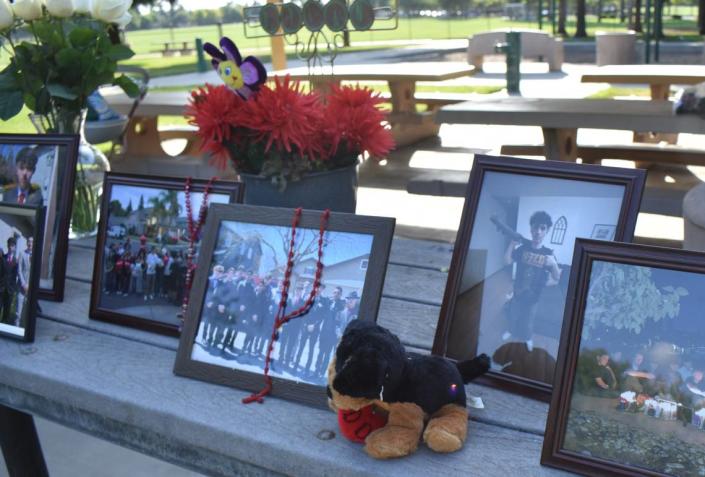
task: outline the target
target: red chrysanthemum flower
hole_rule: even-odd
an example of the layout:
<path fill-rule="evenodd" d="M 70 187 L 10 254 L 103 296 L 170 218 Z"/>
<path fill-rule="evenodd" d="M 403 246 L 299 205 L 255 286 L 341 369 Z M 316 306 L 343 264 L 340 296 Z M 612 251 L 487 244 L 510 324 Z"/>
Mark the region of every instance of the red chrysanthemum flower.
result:
<path fill-rule="evenodd" d="M 386 114 L 377 107 L 384 101 L 379 95 L 366 88 L 346 86 L 333 86 L 326 100 L 325 117 L 326 133 L 330 139 L 331 154 L 335 154 L 342 143 L 346 144 L 349 152 L 368 152 L 372 157 L 383 158 L 394 146 L 394 142 L 390 131 L 381 124 L 386 120 Z"/>
<path fill-rule="evenodd" d="M 291 82 L 288 74 L 285 78 L 275 77 L 274 88 L 262 87 L 252 99 L 246 103 L 242 126 L 254 131 L 257 139 L 266 142 L 265 151 L 269 151 L 273 147 L 281 151 L 302 153 L 311 155 L 315 157 L 321 154 L 321 146 L 313 140 L 316 135 L 317 127 L 322 121 L 323 113 L 320 106 L 318 93 L 302 93 L 299 82 Z"/>
<path fill-rule="evenodd" d="M 198 127 L 197 135 L 202 139 L 201 150 L 212 153 L 216 165 L 222 169 L 226 168 L 228 157 L 228 152 L 226 145 L 232 138 L 233 128 L 242 121 L 243 107 L 245 102 L 239 95 L 235 94 L 225 85 L 215 86 L 206 83 L 206 88 L 200 88 L 192 92 L 190 100 L 184 115 L 189 119 L 189 123 Z"/>

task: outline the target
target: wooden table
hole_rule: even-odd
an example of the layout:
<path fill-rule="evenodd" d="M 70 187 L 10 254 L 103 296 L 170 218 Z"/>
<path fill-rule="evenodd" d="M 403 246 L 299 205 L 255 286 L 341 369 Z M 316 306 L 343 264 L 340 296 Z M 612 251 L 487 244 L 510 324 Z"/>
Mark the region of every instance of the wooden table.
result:
<path fill-rule="evenodd" d="M 610 65 L 598 67 L 588 73 L 582 74 L 581 81 L 585 83 L 639 84 L 646 84 L 650 87 L 652 100 L 668 100 L 671 84 L 690 85 L 705 81 L 705 66 L 697 65 L 666 65 L 644 64 L 642 65 Z"/>
<path fill-rule="evenodd" d="M 693 115 L 675 115 L 672 102 L 666 101 L 556 99 L 510 97 L 508 98 L 476 100 L 445 106 L 438 111 L 435 119 L 441 123 L 474 124 L 529 126 L 539 126 L 543 129 L 545 155 L 547 159 L 558 160 L 575 160 L 577 152 L 576 138 L 578 128 L 629 130 L 644 132 L 653 131 L 680 133 L 705 134 L 705 120 Z"/>
<path fill-rule="evenodd" d="M 468 385 L 468 392 L 485 400 L 485 410 L 471 409 L 468 440 L 463 450 L 449 455 L 434 454 L 422 445 L 412 457 L 391 461 L 379 461 L 368 458 L 360 446 L 338 435 L 336 416 L 328 410 L 312 408 L 271 397 L 262 404 L 241 405 L 240 401 L 248 392 L 175 376 L 172 372 L 178 340 L 87 319 L 94 244 L 89 239 L 70 243 L 65 303 L 41 302 L 42 314 L 37 323 L 36 341 L 30 345 L 2 339 L 0 345 L 0 440 L 6 446 L 8 463 L 16 468 L 30 461 L 38 468 L 42 462 L 25 449 L 33 449 L 31 413 L 208 475 L 228 476 L 243 473 L 250 475 L 423 476 L 431 475 L 458 476 L 566 475 L 538 465 L 548 405 L 477 385 Z M 395 238 L 392 249 L 378 322 L 397 333 L 408 348 L 426 353 L 430 349 L 451 256 L 451 244 Z M 318 436 L 324 430 L 336 430 L 335 438 L 326 441 Z"/>
<path fill-rule="evenodd" d="M 333 67 L 332 74 L 330 68 L 325 68 L 321 71 L 315 70 L 314 75 L 310 77 L 308 68 L 304 67 L 290 69 L 276 72 L 279 77 L 288 74 L 295 80 L 310 80 L 314 88 L 325 91 L 333 84 L 338 84 L 342 81 L 385 81 L 389 86 L 392 109 L 389 118 L 397 146 L 404 146 L 438 134 L 439 125 L 434 122 L 436 107 L 428 102 L 429 111 L 418 113 L 415 106 L 419 103 L 416 93 L 416 83 L 420 81 L 427 82 L 439 82 L 472 75 L 476 67 L 460 62 L 416 62 L 408 63 L 343 65 Z"/>

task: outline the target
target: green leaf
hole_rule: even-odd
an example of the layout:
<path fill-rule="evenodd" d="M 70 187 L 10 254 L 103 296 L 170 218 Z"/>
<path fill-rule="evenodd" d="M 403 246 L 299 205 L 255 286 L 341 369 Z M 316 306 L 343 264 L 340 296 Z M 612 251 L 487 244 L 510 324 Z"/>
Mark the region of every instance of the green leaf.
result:
<path fill-rule="evenodd" d="M 120 75 L 119 77 L 115 78 L 113 84 L 122 88 L 127 95 L 132 98 L 139 96 L 139 87 L 128 77 L 124 75 Z"/>
<path fill-rule="evenodd" d="M 5 92 L 0 95 L 0 119 L 7 121 L 19 113 L 22 109 L 24 103 L 22 93 L 17 90 L 13 92 Z"/>
<path fill-rule="evenodd" d="M 119 61 L 128 59 L 134 56 L 134 52 L 130 48 L 122 44 L 112 45 L 107 54 L 110 59 L 115 61 Z"/>
<path fill-rule="evenodd" d="M 95 41 L 98 36 L 97 32 L 89 28 L 83 27 L 77 27 L 70 32 L 69 36 L 69 40 L 72 45 L 77 48 L 85 48 L 91 46 Z"/>
<path fill-rule="evenodd" d="M 47 85 L 47 88 L 52 97 L 56 97 L 65 99 L 70 100 L 74 100 L 79 96 L 70 90 L 70 89 L 63 85 L 58 83 L 51 83 Z"/>
<path fill-rule="evenodd" d="M 0 91 L 13 91 L 19 88 L 18 87 L 16 75 L 16 71 L 13 64 L 11 64 L 0 73 Z"/>
<path fill-rule="evenodd" d="M 38 114 L 48 114 L 51 109 L 51 96 L 47 87 L 43 87 L 37 95 L 32 109 Z"/>
<path fill-rule="evenodd" d="M 80 64 L 81 55 L 80 51 L 74 48 L 69 47 L 60 50 L 56 55 L 56 60 L 57 64 L 61 67 L 68 68 L 74 68 Z"/>

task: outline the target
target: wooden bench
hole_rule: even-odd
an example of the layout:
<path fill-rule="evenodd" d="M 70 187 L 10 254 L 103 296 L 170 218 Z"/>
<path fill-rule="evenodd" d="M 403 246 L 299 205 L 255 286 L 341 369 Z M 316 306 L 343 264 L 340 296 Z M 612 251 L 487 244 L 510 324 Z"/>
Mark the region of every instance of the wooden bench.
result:
<path fill-rule="evenodd" d="M 415 92 L 414 99 L 417 104 L 422 104 L 426 106 L 428 110 L 434 110 L 445 105 L 454 104 L 470 100 L 472 99 L 472 95 L 461 93 L 426 92 Z M 379 96 L 387 101 L 391 101 L 391 93 L 383 93 Z"/>
<path fill-rule="evenodd" d="M 271 397 L 262 404 L 243 405 L 240 401 L 248 392 L 175 376 L 172 372 L 178 340 L 88 319 L 87 314 L 95 240 L 86 239 L 70 243 L 65 302 L 59 303 L 42 301 L 35 342 L 28 345 L 0 339 L 0 432 L 16 443 L 23 422 L 33 429 L 31 413 L 207 475 L 254 475 L 417 476 L 438 475 L 440 468 L 444 476 L 482 475 L 486 477 L 516 475 L 549 476 L 568 475 L 539 465 L 542 438 L 549 405 L 475 384 L 467 385 L 469 394 L 483 398 L 485 409 L 472 409 L 467 443 L 461 451 L 447 455 L 435 454 L 422 445 L 412 457 L 391 461 L 377 461 L 366 456 L 361 445 L 348 441 L 337 432 L 337 418 L 330 410 L 313 408 Z M 377 322 L 393 330 L 410 349 L 427 354 L 431 346 L 452 252 L 452 244 L 394 238 Z M 14 451 L 5 453 L 9 466 L 37 462 L 37 456 L 20 452 L 33 444 L 30 437 Z"/>
<path fill-rule="evenodd" d="M 549 71 L 561 71 L 564 56 L 563 49 L 563 43 L 561 39 L 552 37 L 548 34 L 539 30 L 523 29 L 502 29 L 478 33 L 470 37 L 467 52 L 468 63 L 474 65 L 478 70 L 482 70 L 484 56 L 497 54 L 495 50 L 495 44 L 506 41 L 506 33 L 510 31 L 520 32 L 521 52 L 522 58 L 538 58 L 549 63 Z"/>
<path fill-rule="evenodd" d="M 705 166 L 705 150 L 690 149 L 675 145 L 669 144 L 664 145 L 644 143 L 636 143 L 632 144 L 602 145 L 577 145 L 577 156 L 587 163 L 597 163 L 604 159 L 617 159 L 634 161 L 641 167 L 645 167 L 652 163 L 669 164 L 694 165 Z M 505 155 L 541 156 L 545 154 L 543 145 L 502 145 L 500 152 Z"/>

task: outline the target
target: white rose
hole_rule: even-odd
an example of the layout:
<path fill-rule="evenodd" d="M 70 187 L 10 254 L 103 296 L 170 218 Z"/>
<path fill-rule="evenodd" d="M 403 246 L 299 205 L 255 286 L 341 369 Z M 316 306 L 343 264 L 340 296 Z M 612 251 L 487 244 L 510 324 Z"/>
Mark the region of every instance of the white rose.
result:
<path fill-rule="evenodd" d="M 91 0 L 91 12 L 93 17 L 108 23 L 116 23 L 122 19 L 124 20 L 124 16 L 132 3 L 132 0 Z"/>
<path fill-rule="evenodd" d="M 91 0 L 73 0 L 73 4 L 75 11 L 75 12 L 79 13 L 90 14 L 91 12 Z"/>
<path fill-rule="evenodd" d="M 120 27 L 123 28 L 128 24 L 130 23 L 132 19 L 132 15 L 128 12 L 125 13 L 125 14 L 114 22 L 115 23 Z"/>
<path fill-rule="evenodd" d="M 8 0 L 0 0 L 0 31 L 6 29 L 10 27 L 14 24 L 14 15 L 11 7 Z"/>
<path fill-rule="evenodd" d="M 27 21 L 35 20 L 41 17 L 43 13 L 41 0 L 15 0 L 12 6 L 15 15 Z"/>
<path fill-rule="evenodd" d="M 54 16 L 64 18 L 68 17 L 72 15 L 74 11 L 73 0 L 45 0 L 45 5 L 49 13 Z"/>

